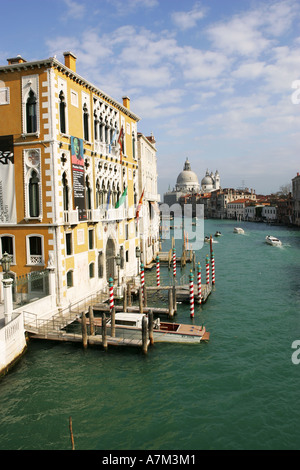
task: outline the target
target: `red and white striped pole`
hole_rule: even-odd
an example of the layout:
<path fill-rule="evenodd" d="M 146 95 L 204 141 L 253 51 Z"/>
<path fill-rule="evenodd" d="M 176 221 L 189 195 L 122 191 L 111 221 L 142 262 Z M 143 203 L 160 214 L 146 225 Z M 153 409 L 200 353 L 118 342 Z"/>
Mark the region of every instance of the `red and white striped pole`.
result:
<path fill-rule="evenodd" d="M 207 254 L 206 259 L 206 284 L 209 285 L 210 281 L 210 277 L 209 262 L 209 258 Z"/>
<path fill-rule="evenodd" d="M 114 301 L 113 284 L 113 280 L 110 276 L 109 283 L 109 303 L 110 311 L 111 313 L 114 307 Z"/>
<path fill-rule="evenodd" d="M 192 319 L 194 316 L 194 290 L 193 277 L 193 273 L 191 270 L 190 275 L 190 281 L 189 285 L 190 289 L 189 288 L 190 294 L 190 315 Z"/>
<path fill-rule="evenodd" d="M 198 292 L 198 297 L 197 301 L 199 305 L 200 304 L 202 303 L 201 294 L 201 268 L 200 261 L 197 266 L 197 276 Z"/>
<path fill-rule="evenodd" d="M 176 276 L 176 251 L 174 247 L 173 249 L 173 275 L 175 279 Z"/>
<path fill-rule="evenodd" d="M 214 254 L 213 250 L 211 254 L 211 258 L 212 274 L 212 285 L 216 284 L 215 283 L 215 263 L 214 258 Z"/>
<path fill-rule="evenodd" d="M 161 286 L 160 285 L 160 263 L 159 256 L 157 256 L 156 261 L 156 271 L 157 287 Z"/>
<path fill-rule="evenodd" d="M 144 300 L 144 286 L 145 282 L 144 277 L 144 265 L 145 264 L 141 263 L 141 272 L 140 276 L 141 282 L 142 292 L 143 302 Z"/>

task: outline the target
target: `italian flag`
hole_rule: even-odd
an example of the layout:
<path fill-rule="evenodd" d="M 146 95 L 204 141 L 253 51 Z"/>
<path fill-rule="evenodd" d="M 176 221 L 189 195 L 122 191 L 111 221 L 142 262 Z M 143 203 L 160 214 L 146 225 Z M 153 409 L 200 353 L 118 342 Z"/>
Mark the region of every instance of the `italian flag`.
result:
<path fill-rule="evenodd" d="M 115 206 L 115 208 L 119 208 L 125 201 L 126 200 L 127 192 L 128 187 L 127 186 L 120 198 L 117 202 Z"/>

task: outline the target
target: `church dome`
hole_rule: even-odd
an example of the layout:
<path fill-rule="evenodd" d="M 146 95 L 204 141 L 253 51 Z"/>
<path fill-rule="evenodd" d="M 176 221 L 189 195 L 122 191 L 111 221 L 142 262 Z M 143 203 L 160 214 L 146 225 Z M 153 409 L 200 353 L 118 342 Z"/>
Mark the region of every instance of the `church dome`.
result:
<path fill-rule="evenodd" d="M 183 171 L 179 174 L 177 178 L 176 189 L 182 191 L 199 191 L 200 186 L 199 185 L 198 178 L 196 174 L 196 173 L 191 170 L 191 166 L 187 158 L 186 160 Z"/>

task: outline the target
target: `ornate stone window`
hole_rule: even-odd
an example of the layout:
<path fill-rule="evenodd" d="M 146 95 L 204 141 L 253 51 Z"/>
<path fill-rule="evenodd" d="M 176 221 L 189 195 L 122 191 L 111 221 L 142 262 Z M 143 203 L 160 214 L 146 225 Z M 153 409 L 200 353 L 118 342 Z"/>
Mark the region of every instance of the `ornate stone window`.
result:
<path fill-rule="evenodd" d="M 32 218 L 42 220 L 42 197 L 41 174 L 41 170 L 40 151 L 41 150 L 37 149 L 24 150 L 24 178 L 25 200 L 25 220 L 32 219 Z"/>

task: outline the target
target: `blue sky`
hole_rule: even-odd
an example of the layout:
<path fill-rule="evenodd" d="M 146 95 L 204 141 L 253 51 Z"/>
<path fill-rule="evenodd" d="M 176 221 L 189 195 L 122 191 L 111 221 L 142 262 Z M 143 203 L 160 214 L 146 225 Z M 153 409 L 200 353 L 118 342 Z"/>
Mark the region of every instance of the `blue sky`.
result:
<path fill-rule="evenodd" d="M 159 188 L 161 194 L 174 185 L 187 157 L 200 182 L 206 171 L 219 171 L 222 187 L 250 187 L 263 194 L 278 191 L 280 186 L 288 184 L 300 169 L 299 149 L 300 102 L 296 87 L 300 86 L 300 4 L 298 0 L 204 0 L 200 1 L 182 0 L 24 0 L 1 1 L 1 17 L 6 19 L 0 26 L 0 65 L 6 64 L 7 58 L 21 54 L 27 61 L 43 59 L 56 55 L 63 63 L 63 52 L 70 50 L 76 54 L 78 73 L 118 101 L 126 94 L 131 98 L 131 110 L 140 116 L 138 130 L 146 135 L 153 133 L 157 141 Z"/>

